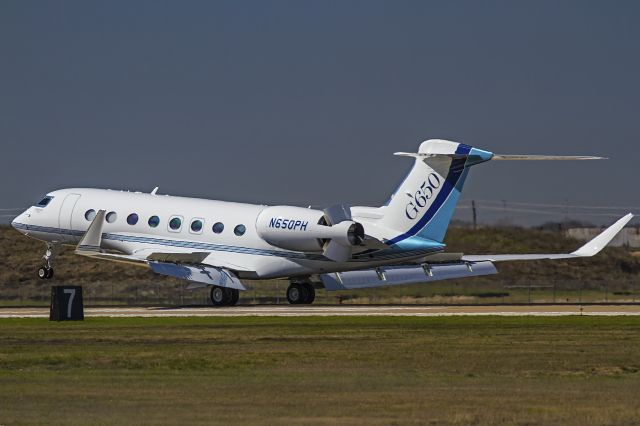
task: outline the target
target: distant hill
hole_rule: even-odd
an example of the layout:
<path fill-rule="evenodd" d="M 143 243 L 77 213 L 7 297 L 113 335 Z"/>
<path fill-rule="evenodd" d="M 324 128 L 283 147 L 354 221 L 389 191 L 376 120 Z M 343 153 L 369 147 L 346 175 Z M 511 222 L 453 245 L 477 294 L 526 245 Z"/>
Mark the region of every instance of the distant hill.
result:
<path fill-rule="evenodd" d="M 86 294 L 96 300 L 114 300 L 124 303 L 147 302 L 175 303 L 177 296 L 190 302 L 206 303 L 206 289 L 195 292 L 184 292 L 185 282 L 158 275 L 145 268 L 105 261 L 94 260 L 74 255 L 72 247 L 63 247 L 54 262 L 55 278 L 50 281 L 39 280 L 36 275 L 45 247 L 41 242 L 25 237 L 8 226 L 0 226 L 0 258 L 3 266 L 0 270 L 0 303 L 34 300 L 47 301 L 49 285 L 60 283 L 84 285 Z M 640 260 L 623 248 L 607 248 L 595 258 L 567 261 L 510 262 L 497 264 L 500 274 L 496 276 L 455 280 L 455 289 L 474 288 L 478 293 L 484 288 L 500 293 L 504 286 L 522 286 L 531 284 L 550 283 L 561 286 L 565 283 L 586 288 L 599 288 L 604 284 L 626 288 L 638 284 L 640 268 Z M 451 228 L 446 240 L 449 252 L 463 252 L 469 254 L 559 252 L 572 251 L 583 244 L 555 232 L 517 228 L 502 229 L 484 228 L 475 231 L 463 228 Z M 406 294 L 415 297 L 442 293 L 451 284 L 447 281 L 439 284 L 402 286 L 393 288 L 345 293 L 350 297 L 400 297 Z M 282 300 L 287 283 L 282 281 L 256 282 L 247 281 L 247 285 L 256 291 L 247 293 L 257 301 L 272 299 L 277 296 Z M 333 302 L 335 293 L 330 293 L 324 300 Z"/>
<path fill-rule="evenodd" d="M 640 272 L 640 260 L 625 248 L 606 247 L 601 253 L 591 258 L 571 260 L 497 263 L 500 278 L 514 282 L 525 282 L 533 279 L 576 280 L 591 282 L 611 281 L 635 279 Z M 453 252 L 463 252 L 467 254 L 528 253 L 566 253 L 574 251 L 585 243 L 564 236 L 559 232 L 513 227 L 515 228 L 483 228 L 476 230 L 457 228 L 451 228 L 446 238 L 447 250 Z"/>

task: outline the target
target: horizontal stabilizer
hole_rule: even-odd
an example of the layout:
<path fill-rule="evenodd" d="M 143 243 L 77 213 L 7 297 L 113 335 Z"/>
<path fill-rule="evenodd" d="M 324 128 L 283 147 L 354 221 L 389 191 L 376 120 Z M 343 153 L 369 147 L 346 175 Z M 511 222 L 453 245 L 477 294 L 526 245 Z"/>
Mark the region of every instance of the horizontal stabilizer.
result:
<path fill-rule="evenodd" d="M 493 154 L 490 160 L 505 161 L 558 161 L 589 160 L 606 160 L 606 157 L 590 156 L 568 156 L 546 155 L 505 155 Z M 407 156 L 417 158 L 430 158 L 438 156 L 443 156 L 455 159 L 463 159 L 469 157 L 469 154 L 463 154 L 444 152 L 427 152 L 419 153 L 397 152 L 393 155 L 402 156 Z"/>
<path fill-rule="evenodd" d="M 467 263 L 461 263 L 415 266 L 392 266 L 373 269 L 325 274 L 319 275 L 326 290 L 331 291 L 356 289 L 427 282 L 458 278 L 496 274 L 497 270 L 491 262 Z"/>
<path fill-rule="evenodd" d="M 492 157 L 492 160 L 505 161 L 543 161 L 556 160 L 560 161 L 573 160 L 603 160 L 608 159 L 604 157 L 590 156 L 560 156 L 538 155 L 499 155 L 497 154 Z"/>
<path fill-rule="evenodd" d="M 196 282 L 241 290 L 246 290 L 241 281 L 232 273 L 228 270 L 209 266 L 190 266 L 159 262 L 149 262 L 149 265 L 153 271 L 159 274 Z"/>
<path fill-rule="evenodd" d="M 467 158 L 469 154 L 460 154 L 448 152 L 428 152 L 430 153 L 423 152 L 419 153 L 401 152 L 395 152 L 394 155 L 399 156 L 404 156 L 418 158 L 430 158 L 438 156 L 443 156 L 455 159 L 460 159 Z"/>
<path fill-rule="evenodd" d="M 628 214 L 619 220 L 593 239 L 577 250 L 571 253 L 565 254 L 509 254 L 487 255 L 466 255 L 462 257 L 462 261 L 489 261 L 493 262 L 508 261 L 543 260 L 572 259 L 571 258 L 591 257 L 599 253 L 604 247 L 608 245 L 611 241 L 633 218 L 633 214 Z"/>

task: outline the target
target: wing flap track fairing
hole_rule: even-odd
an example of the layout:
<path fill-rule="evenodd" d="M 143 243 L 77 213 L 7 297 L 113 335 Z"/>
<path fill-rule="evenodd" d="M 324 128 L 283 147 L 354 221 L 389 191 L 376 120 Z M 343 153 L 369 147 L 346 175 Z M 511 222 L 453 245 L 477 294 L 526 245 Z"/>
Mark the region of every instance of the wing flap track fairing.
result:
<path fill-rule="evenodd" d="M 449 279 L 488 275 L 498 273 L 495 267 L 490 261 L 480 262 L 457 263 L 451 264 L 437 264 L 418 266 L 395 266 L 372 269 L 324 274 L 320 275 L 323 284 L 328 291 L 346 290 L 418 283 L 426 283 Z"/>

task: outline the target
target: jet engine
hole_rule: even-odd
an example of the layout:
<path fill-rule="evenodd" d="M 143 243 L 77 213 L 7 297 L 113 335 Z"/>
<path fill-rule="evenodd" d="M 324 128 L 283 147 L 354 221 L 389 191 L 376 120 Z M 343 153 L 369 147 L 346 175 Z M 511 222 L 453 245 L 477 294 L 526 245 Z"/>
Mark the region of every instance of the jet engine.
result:
<path fill-rule="evenodd" d="M 256 222 L 257 232 L 260 237 L 270 244 L 288 250 L 307 252 L 320 252 L 330 259 L 337 261 L 347 261 L 351 256 L 353 246 L 362 245 L 365 235 L 363 226 L 359 223 L 352 221 L 349 208 L 340 204 L 323 210 L 309 209 L 299 207 L 281 206 L 266 207 L 259 215 Z"/>

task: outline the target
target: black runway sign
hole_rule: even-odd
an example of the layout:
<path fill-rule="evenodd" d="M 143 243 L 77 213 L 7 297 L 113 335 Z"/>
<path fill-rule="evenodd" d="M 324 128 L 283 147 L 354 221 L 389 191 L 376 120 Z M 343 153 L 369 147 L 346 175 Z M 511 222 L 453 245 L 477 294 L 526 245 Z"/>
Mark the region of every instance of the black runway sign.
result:
<path fill-rule="evenodd" d="M 81 286 L 51 286 L 50 321 L 83 320 L 84 318 L 82 288 Z"/>

